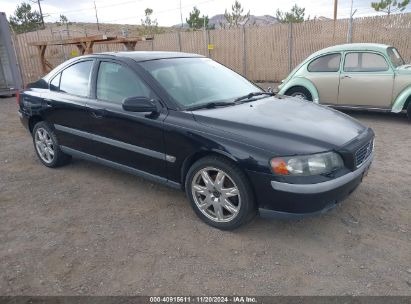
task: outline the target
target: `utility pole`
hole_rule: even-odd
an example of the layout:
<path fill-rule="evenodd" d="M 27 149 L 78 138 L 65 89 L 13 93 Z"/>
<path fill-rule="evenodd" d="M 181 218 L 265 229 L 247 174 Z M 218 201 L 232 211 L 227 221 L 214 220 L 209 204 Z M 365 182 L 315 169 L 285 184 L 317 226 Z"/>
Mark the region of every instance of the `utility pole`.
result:
<path fill-rule="evenodd" d="M 333 34 L 333 41 L 335 44 L 335 30 L 336 24 L 337 14 L 338 0 L 334 0 L 334 19 Z"/>
<path fill-rule="evenodd" d="M 95 0 L 94 2 L 94 6 L 96 19 L 98 31 L 100 30 L 99 26 L 99 22 L 98 17 L 96 5 Z"/>
<path fill-rule="evenodd" d="M 181 28 L 183 28 L 184 24 L 183 23 L 182 8 L 182 4 L 181 0 L 180 0 L 179 4 L 180 2 L 180 12 L 181 24 Z"/>
<path fill-rule="evenodd" d="M 45 28 L 44 19 L 42 11 L 41 4 L 40 2 L 44 0 L 35 0 L 31 2 L 33 3 L 37 3 L 38 5 L 41 19 L 42 27 Z"/>
<path fill-rule="evenodd" d="M 353 0 L 351 0 L 350 18 L 349 22 L 349 26 L 347 36 L 347 43 L 352 43 L 352 35 L 353 21 L 353 17 L 357 10 L 357 8 L 353 13 Z"/>

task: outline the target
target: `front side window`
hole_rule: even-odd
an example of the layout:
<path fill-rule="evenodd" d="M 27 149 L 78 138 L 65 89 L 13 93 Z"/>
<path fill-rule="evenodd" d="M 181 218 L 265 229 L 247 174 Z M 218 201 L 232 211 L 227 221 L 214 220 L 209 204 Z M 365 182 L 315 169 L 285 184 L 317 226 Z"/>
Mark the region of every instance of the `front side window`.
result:
<path fill-rule="evenodd" d="M 121 104 L 125 98 L 132 97 L 150 97 L 150 90 L 134 72 L 128 68 L 120 64 L 109 62 L 101 62 L 99 67 L 97 79 L 97 99 L 111 102 Z"/>
<path fill-rule="evenodd" d="M 374 72 L 387 71 L 389 67 L 384 57 L 378 54 L 365 52 L 357 52 L 355 53 L 349 53 L 345 56 L 344 71 L 349 72 Z"/>
<path fill-rule="evenodd" d="M 308 71 L 311 72 L 337 72 L 339 71 L 341 56 L 340 52 L 335 54 L 331 54 L 320 57 L 312 61 L 308 66 Z"/>
<path fill-rule="evenodd" d="M 78 63 L 77 63 L 70 66 L 63 71 L 61 75 L 60 86 L 60 91 L 63 92 L 75 95 L 86 97 L 89 95 L 89 80 L 91 69 L 94 61 L 83 61 Z"/>
<path fill-rule="evenodd" d="M 208 58 L 171 58 L 169 59 L 154 60 L 141 63 L 141 66 L 148 71 L 151 75 L 177 103 L 184 107 L 191 107 L 209 103 L 210 102 L 220 102 L 233 101 L 234 99 L 252 92 L 259 92 L 262 90 L 240 75 L 220 64 Z"/>

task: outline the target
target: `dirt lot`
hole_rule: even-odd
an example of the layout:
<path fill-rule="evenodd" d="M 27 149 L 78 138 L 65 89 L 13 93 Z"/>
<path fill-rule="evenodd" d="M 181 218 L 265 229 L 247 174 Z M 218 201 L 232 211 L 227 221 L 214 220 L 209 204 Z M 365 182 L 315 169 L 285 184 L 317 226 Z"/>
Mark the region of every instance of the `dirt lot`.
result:
<path fill-rule="evenodd" d="M 35 156 L 30 136 L 19 123 L 14 99 L 0 99 L 0 295 L 79 295 L 83 294 L 104 295 L 161 295 L 238 294 L 263 295 L 411 295 L 411 125 L 404 116 L 353 113 L 352 115 L 376 131 L 376 158 L 369 175 L 355 193 L 341 205 L 329 213 L 319 217 L 297 221 L 278 221 L 257 219 L 247 226 L 233 232 L 224 232 L 208 227 L 195 216 L 182 192 L 149 182 L 137 177 L 84 161 L 74 160 L 71 165 L 58 169 L 49 169 L 41 165 Z"/>

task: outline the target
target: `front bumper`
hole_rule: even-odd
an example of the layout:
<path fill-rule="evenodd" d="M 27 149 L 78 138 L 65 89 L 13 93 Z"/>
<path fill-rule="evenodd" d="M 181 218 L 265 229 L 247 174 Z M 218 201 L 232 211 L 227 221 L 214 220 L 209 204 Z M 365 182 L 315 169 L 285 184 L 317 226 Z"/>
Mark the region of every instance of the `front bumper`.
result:
<path fill-rule="evenodd" d="M 359 169 L 329 181 L 313 184 L 296 184 L 284 183 L 276 181 L 268 180 L 268 176 L 252 176 L 258 179 L 253 183 L 259 205 L 259 212 L 262 217 L 275 218 L 298 218 L 316 215 L 323 213 L 333 208 L 340 202 L 350 195 L 358 186 L 367 172 L 373 160 L 374 154 L 373 152 Z M 259 184 L 266 182 L 265 186 Z"/>

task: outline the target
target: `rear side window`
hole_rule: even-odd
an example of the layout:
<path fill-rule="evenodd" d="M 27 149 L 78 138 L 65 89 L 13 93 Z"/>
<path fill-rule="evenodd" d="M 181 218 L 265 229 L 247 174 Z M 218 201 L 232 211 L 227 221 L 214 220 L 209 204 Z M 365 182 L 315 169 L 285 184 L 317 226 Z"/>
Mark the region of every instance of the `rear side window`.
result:
<path fill-rule="evenodd" d="M 345 56 L 344 71 L 349 72 L 374 72 L 387 71 L 389 67 L 384 57 L 378 54 L 365 52 L 357 52 L 355 53 L 349 53 Z"/>
<path fill-rule="evenodd" d="M 341 57 L 342 56 L 338 53 L 334 54 L 331 54 L 320 57 L 312 61 L 308 66 L 308 71 L 311 72 L 338 72 L 339 70 Z"/>
<path fill-rule="evenodd" d="M 70 66 L 62 72 L 60 83 L 60 91 L 63 92 L 75 95 L 86 97 L 89 95 L 89 79 L 93 61 L 83 61 Z"/>
<path fill-rule="evenodd" d="M 109 62 L 101 62 L 98 72 L 97 81 L 97 99 L 111 102 L 121 104 L 124 99 L 130 97 L 146 97 L 150 98 L 150 90 L 134 72 L 128 68 L 120 64 Z"/>

